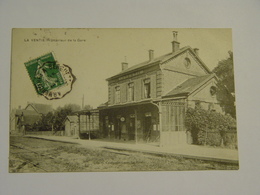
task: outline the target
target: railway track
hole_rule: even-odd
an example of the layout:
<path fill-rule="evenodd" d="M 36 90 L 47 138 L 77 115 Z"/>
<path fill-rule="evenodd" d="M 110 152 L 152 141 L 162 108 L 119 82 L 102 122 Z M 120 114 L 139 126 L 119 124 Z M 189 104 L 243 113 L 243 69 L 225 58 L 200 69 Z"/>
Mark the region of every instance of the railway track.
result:
<path fill-rule="evenodd" d="M 15 168 L 16 172 L 20 172 L 21 169 L 23 169 L 23 167 L 29 164 L 36 168 L 37 169 L 41 172 L 54 172 L 46 168 L 40 165 L 42 161 L 47 160 L 54 160 L 55 158 L 50 153 L 44 154 L 42 154 L 46 152 L 46 149 L 41 149 L 40 151 L 36 151 L 26 147 L 19 145 L 22 143 L 18 143 L 14 144 L 12 143 L 11 142 L 10 147 L 14 147 L 10 150 L 10 154 L 17 155 L 18 155 L 19 161 L 20 161 L 19 165 Z M 111 148 L 102 148 L 104 151 L 118 155 L 130 156 L 137 152 L 135 152 L 122 150 L 118 150 Z M 67 161 L 68 159 L 63 158 L 59 157 L 59 160 L 62 160 Z"/>
<path fill-rule="evenodd" d="M 221 162 L 215 162 L 211 160 L 203 159 L 198 159 L 176 155 L 161 153 L 153 153 L 145 151 L 140 151 L 121 148 L 107 147 L 88 147 L 72 144 L 74 145 L 42 140 L 37 140 L 25 138 L 14 138 L 10 140 L 10 149 L 9 162 L 10 172 L 71 172 L 108 171 L 123 171 L 140 170 L 144 171 L 169 170 L 201 170 L 224 169 L 237 169 L 238 165 L 237 164 Z M 149 167 L 143 165 L 149 163 Z M 121 164 L 122 162 L 122 166 L 117 166 Z"/>
<path fill-rule="evenodd" d="M 36 155 L 38 161 L 41 159 L 38 159 L 39 155 L 42 158 L 54 159 L 53 157 L 45 155 L 30 149 L 20 146 L 14 144 L 10 144 L 11 147 L 21 150 L 25 150 L 23 152 L 21 151 L 17 152 L 13 152 L 13 150 L 10 150 L 10 154 L 18 154 L 19 156 L 19 157 L 21 164 L 17 167 L 15 168 L 18 170 L 22 169 L 25 165 L 30 164 L 34 166 L 36 168 L 44 172 L 50 172 L 45 168 L 41 167 L 38 162 L 34 162 L 34 157 L 29 158 L 24 156 L 25 155 L 19 155 L 20 154 L 24 154 L 24 153 Z"/>
<path fill-rule="evenodd" d="M 46 152 L 46 149 L 45 149 L 38 151 L 33 150 L 24 146 L 21 146 L 21 142 L 20 144 L 19 142 L 15 144 L 11 143 L 10 146 L 10 147 L 14 147 L 10 150 L 10 154 L 17 155 L 18 155 L 19 160 L 20 162 L 18 166 L 14 169 L 18 172 L 25 166 L 29 164 L 36 168 L 37 169 L 41 172 L 54 172 L 50 170 L 41 166 L 40 163 L 41 162 L 47 159 L 52 160 L 53 160 L 56 158 L 52 156 L 53 155 L 48 153 L 46 154 L 42 154 Z M 121 150 L 110 148 L 107 148 L 105 147 L 101 149 L 107 152 L 118 155 L 129 156 L 133 155 L 140 152 L 133 151 Z M 69 160 L 64 158 L 59 157 L 59 159 L 61 159 L 65 161 Z M 151 156 L 152 158 L 152 154 L 147 156 Z"/>

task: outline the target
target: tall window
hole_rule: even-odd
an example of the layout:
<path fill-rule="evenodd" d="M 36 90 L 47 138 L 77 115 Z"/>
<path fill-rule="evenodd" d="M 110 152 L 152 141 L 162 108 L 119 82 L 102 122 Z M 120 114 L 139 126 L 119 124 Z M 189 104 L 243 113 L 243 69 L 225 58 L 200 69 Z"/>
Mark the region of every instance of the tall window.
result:
<path fill-rule="evenodd" d="M 120 103 L 120 98 L 121 100 L 120 93 L 120 86 L 116 86 L 118 87 L 115 87 L 115 101 L 116 103 Z"/>
<path fill-rule="evenodd" d="M 128 101 L 134 101 L 134 84 L 133 83 L 129 83 L 128 86 Z"/>
<path fill-rule="evenodd" d="M 185 130 L 184 126 L 184 122 L 185 112 L 184 106 L 165 105 L 164 105 L 162 108 L 163 112 L 162 113 L 162 131 L 183 131 Z"/>
<path fill-rule="evenodd" d="M 144 82 L 144 98 L 150 98 L 151 96 L 151 88 L 150 79 L 145 79 Z"/>

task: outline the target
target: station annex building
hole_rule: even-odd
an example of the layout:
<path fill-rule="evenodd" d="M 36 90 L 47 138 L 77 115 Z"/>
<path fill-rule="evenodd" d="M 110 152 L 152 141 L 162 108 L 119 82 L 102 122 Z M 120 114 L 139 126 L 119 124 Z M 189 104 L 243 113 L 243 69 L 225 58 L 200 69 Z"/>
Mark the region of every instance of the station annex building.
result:
<path fill-rule="evenodd" d="M 99 107 L 100 129 L 105 138 L 124 140 L 132 140 L 136 142 L 158 142 L 162 146 L 168 146 L 178 144 L 186 144 L 188 139 L 184 124 L 185 110 L 189 107 L 194 107 L 199 104 L 202 108 L 214 110 L 218 112 L 223 112 L 216 97 L 216 92 L 217 78 L 202 61 L 199 56 L 197 48 L 192 48 L 188 46 L 180 48 L 180 44 L 177 40 L 177 36 L 178 32 L 173 31 L 172 52 L 154 59 L 154 50 L 149 50 L 149 57 L 148 61 L 129 67 L 127 63 L 122 63 L 122 72 L 107 79 L 108 83 L 108 102 Z"/>

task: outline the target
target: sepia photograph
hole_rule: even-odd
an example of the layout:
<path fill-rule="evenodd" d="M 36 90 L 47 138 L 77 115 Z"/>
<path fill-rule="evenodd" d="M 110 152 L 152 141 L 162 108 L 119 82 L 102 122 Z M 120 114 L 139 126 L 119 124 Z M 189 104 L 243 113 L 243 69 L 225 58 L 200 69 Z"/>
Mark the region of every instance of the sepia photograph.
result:
<path fill-rule="evenodd" d="M 12 28 L 10 119 L 9 173 L 81 172 L 125 172 L 148 171 L 190 171 L 213 170 L 239 170 L 238 139 L 238 131 L 236 119 L 236 101 L 232 39 L 232 28 Z"/>

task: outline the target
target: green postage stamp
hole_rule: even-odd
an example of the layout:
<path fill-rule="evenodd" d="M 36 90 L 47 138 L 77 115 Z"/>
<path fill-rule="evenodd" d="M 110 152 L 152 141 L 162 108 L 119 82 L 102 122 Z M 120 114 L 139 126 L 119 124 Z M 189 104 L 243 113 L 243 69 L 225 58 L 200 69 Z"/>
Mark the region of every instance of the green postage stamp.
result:
<path fill-rule="evenodd" d="M 37 93 L 37 94 L 42 95 L 46 98 L 50 100 L 53 99 L 59 99 L 63 97 L 72 90 L 72 85 L 75 81 L 75 77 L 72 73 L 72 71 L 70 67 L 66 65 L 62 64 L 58 64 L 57 60 L 56 60 L 54 55 L 53 52 L 51 52 L 37 58 L 32 59 L 25 63 L 26 68 L 30 78 L 34 86 Z"/>

